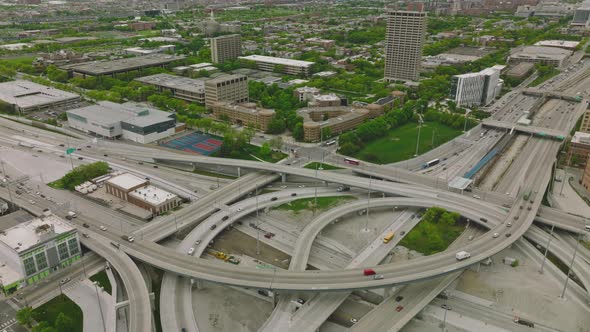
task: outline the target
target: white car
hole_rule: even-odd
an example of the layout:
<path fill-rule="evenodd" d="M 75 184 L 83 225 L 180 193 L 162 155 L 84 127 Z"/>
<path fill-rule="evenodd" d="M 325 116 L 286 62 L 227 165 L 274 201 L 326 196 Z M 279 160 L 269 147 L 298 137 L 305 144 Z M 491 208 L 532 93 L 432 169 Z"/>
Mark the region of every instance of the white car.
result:
<path fill-rule="evenodd" d="M 106 227 L 101 225 L 100 228 L 102 231 L 106 231 Z"/>
<path fill-rule="evenodd" d="M 499 237 L 499 232 L 498 234 L 497 232 L 493 234 L 493 238 L 495 238 Z"/>

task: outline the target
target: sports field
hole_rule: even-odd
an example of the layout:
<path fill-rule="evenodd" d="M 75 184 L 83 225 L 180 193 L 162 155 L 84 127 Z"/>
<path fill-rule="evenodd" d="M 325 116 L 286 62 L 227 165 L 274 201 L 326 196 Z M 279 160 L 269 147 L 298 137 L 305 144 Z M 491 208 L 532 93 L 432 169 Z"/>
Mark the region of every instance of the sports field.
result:
<path fill-rule="evenodd" d="M 209 156 L 213 154 L 219 150 L 223 142 L 218 139 L 208 135 L 194 132 L 184 136 L 173 139 L 160 145 L 174 149 L 183 151 L 202 155 Z"/>
<path fill-rule="evenodd" d="M 394 129 L 385 137 L 379 139 L 369 143 L 357 153 L 351 157 L 380 164 L 386 164 L 408 159 L 412 158 L 416 151 L 416 146 L 418 134 L 418 124 L 410 123 Z M 420 132 L 420 138 L 418 154 L 422 154 L 462 134 L 462 131 L 450 127 L 436 122 L 427 122 L 422 125 Z"/>

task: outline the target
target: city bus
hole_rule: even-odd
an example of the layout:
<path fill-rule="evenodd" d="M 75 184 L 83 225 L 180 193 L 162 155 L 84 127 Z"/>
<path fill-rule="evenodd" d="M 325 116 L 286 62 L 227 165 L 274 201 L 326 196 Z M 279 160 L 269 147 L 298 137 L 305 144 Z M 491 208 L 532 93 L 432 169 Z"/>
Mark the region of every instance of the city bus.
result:
<path fill-rule="evenodd" d="M 422 165 L 422 168 L 425 169 L 438 164 L 440 161 L 441 160 L 437 158 L 437 159 L 432 160 Z"/>
<path fill-rule="evenodd" d="M 389 232 L 383 239 L 383 243 L 387 243 L 391 241 L 391 240 L 394 236 L 394 232 Z"/>
<path fill-rule="evenodd" d="M 345 163 L 353 165 L 360 165 L 360 161 L 352 158 L 345 158 L 344 161 Z"/>

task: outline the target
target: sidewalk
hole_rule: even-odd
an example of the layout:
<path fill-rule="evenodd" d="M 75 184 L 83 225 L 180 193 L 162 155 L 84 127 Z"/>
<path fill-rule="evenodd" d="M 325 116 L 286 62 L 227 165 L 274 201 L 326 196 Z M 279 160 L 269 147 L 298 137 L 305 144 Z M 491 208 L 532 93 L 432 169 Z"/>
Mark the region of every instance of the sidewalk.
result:
<path fill-rule="evenodd" d="M 557 208 L 577 215 L 590 218 L 590 207 L 585 200 L 580 197 L 578 193 L 579 193 L 590 199 L 590 193 L 577 182 L 581 179 L 581 171 L 577 169 L 568 168 L 567 175 L 567 179 L 564 179 L 564 170 L 560 169 L 556 169 L 556 178 L 561 180 L 561 182 L 554 182 L 553 200 Z M 573 180 L 568 181 L 569 177 Z"/>
<path fill-rule="evenodd" d="M 107 292 L 95 287 L 90 280 L 87 279 L 74 284 L 63 291 L 66 295 L 80 307 L 83 313 L 83 331 L 88 332 L 113 332 L 115 315 L 115 311 L 111 297 Z M 100 306 L 96 297 L 100 296 Z"/>

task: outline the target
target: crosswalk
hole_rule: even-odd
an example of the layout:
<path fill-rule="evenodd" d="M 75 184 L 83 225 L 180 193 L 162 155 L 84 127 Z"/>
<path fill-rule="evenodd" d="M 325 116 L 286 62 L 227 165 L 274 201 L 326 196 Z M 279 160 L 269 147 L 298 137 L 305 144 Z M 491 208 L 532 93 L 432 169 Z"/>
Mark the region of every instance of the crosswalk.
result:
<path fill-rule="evenodd" d="M 10 327 L 16 323 L 16 319 L 13 318 L 0 324 L 0 332 L 8 331 L 4 329 L 6 329 Z"/>

